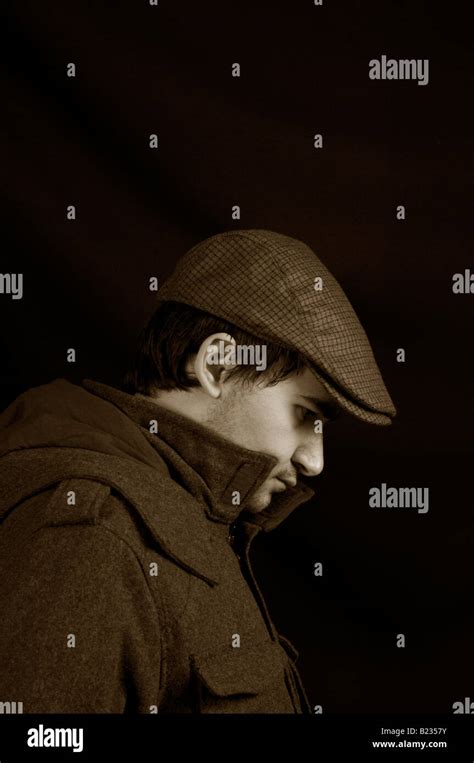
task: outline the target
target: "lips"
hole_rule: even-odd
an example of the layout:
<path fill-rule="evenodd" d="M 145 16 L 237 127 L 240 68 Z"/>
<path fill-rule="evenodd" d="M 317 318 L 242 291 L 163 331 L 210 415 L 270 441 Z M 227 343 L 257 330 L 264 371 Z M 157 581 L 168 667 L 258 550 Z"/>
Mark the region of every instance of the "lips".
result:
<path fill-rule="evenodd" d="M 297 480 L 295 479 L 289 480 L 285 480 L 281 478 L 277 478 L 287 487 L 295 487 L 297 483 Z"/>
<path fill-rule="evenodd" d="M 279 483 L 280 483 L 282 487 L 282 491 L 287 489 L 289 487 L 294 487 L 296 484 L 296 480 L 288 481 L 281 478 L 276 478 Z"/>

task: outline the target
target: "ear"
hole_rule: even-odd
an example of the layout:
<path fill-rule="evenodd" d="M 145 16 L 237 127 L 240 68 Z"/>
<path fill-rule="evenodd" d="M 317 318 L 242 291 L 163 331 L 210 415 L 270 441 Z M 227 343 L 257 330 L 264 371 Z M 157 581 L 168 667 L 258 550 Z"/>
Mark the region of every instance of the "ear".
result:
<path fill-rule="evenodd" d="M 229 354 L 230 348 L 236 346 L 235 339 L 228 334 L 222 333 L 216 333 L 207 337 L 202 343 L 195 357 L 189 361 L 189 371 L 199 382 L 203 390 L 212 397 L 217 398 L 220 396 L 223 384 L 227 375 L 229 368 Z"/>

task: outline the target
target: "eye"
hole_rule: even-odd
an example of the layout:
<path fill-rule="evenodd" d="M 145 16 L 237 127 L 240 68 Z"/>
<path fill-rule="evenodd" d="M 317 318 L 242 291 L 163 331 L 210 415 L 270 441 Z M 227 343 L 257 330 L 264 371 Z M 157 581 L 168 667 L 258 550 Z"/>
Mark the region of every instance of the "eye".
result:
<path fill-rule="evenodd" d="M 305 407 L 306 406 L 297 405 L 296 407 L 298 411 L 298 417 L 300 421 L 309 420 L 314 420 L 315 418 L 319 418 L 320 414 L 315 411 Z"/>

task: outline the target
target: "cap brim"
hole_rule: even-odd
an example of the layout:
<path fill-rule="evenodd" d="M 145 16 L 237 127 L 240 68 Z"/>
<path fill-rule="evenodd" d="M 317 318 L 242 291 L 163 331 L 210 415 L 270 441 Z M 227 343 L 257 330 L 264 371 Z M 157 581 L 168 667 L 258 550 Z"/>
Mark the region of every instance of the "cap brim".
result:
<path fill-rule="evenodd" d="M 396 410 L 393 406 L 393 415 L 385 412 L 372 410 L 364 406 L 348 396 L 330 380 L 319 372 L 320 371 L 311 365 L 311 371 L 333 398 L 340 408 L 351 415 L 367 423 L 382 426 L 392 425 L 392 419 L 396 414 Z"/>

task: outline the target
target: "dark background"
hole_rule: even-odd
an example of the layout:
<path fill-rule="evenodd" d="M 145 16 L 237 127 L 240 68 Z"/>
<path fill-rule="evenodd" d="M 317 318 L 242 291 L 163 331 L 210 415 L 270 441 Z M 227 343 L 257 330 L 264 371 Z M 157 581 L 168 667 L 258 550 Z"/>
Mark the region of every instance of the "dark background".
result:
<path fill-rule="evenodd" d="M 255 541 L 254 568 L 277 626 L 299 648 L 299 668 L 311 703 L 323 705 L 323 712 L 451 712 L 453 702 L 474 696 L 472 434 L 473 428 L 472 295 L 453 295 L 452 275 L 472 267 L 472 34 L 460 3 L 406 2 L 288 2 L 160 2 L 152 8 L 146 0 L 43 2 L 23 0 L 4 9 L 3 127 L 4 141 L 2 209 L 5 213 L 0 272 L 24 273 L 24 299 L 0 295 L 1 340 L 0 408 L 30 387 L 62 376 L 76 382 L 87 376 L 117 386 L 132 354 L 139 330 L 154 308 L 147 280 L 155 274 L 162 281 L 183 253 L 200 239 L 231 228 L 268 228 L 302 239 L 312 247 L 339 280 L 366 329 L 399 414 L 392 427 L 374 427 L 347 417 L 326 428 L 326 469 L 316 483 L 316 500 L 299 508 L 279 528 Z M 411 509 L 369 509 L 368 489 L 383 482 L 391 486 L 430 487 L 430 509 L 426 515 Z M 368 60 L 381 57 L 430 59 L 430 83 L 368 80 Z M 148 148 L 149 133 L 159 134 L 159 150 Z M 313 134 L 323 133 L 324 149 L 313 149 Z M 407 220 L 396 221 L 396 205 L 405 204 Z M 76 348 L 77 364 L 65 363 L 68 347 Z M 315 561 L 324 562 L 323 578 L 312 576 Z M 77 221 L 65 219 L 68 204 L 76 205 Z M 241 79 L 231 77 L 231 63 L 241 63 Z M 68 62 L 76 63 L 76 79 L 65 77 Z M 233 204 L 241 205 L 241 221 L 230 219 Z M 396 363 L 396 348 L 406 349 L 406 363 Z M 406 634 L 406 648 L 395 647 L 398 633 Z"/>

